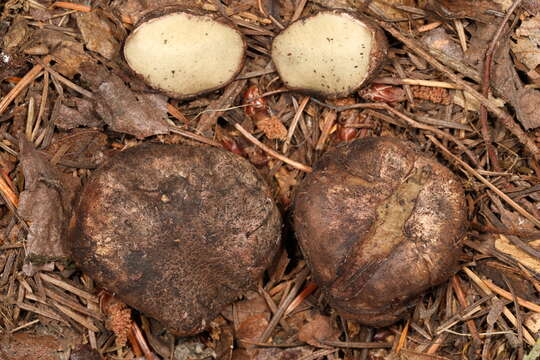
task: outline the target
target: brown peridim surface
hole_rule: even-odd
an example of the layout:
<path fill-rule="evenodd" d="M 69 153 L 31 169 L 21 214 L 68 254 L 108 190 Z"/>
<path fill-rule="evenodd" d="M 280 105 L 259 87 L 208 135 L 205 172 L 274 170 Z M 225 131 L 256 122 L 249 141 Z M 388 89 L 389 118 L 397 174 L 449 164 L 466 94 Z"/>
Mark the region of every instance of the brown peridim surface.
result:
<path fill-rule="evenodd" d="M 314 172 L 308 175 L 298 190 L 295 202 L 294 224 L 298 240 L 316 281 L 322 288 L 330 304 L 343 316 L 371 326 L 387 326 L 403 317 L 407 305 L 423 291 L 446 280 L 457 270 L 461 247 L 460 243 L 465 233 L 467 223 L 464 192 L 458 178 L 435 160 L 419 151 L 414 144 L 393 138 L 382 137 L 361 139 L 327 152 L 316 165 Z"/>
<path fill-rule="evenodd" d="M 278 247 L 281 230 L 281 219 L 267 186 L 250 163 L 234 154 L 216 148 L 175 145 L 150 144 L 135 147 L 118 154 L 91 175 L 81 195 L 70 228 L 69 250 L 77 265 L 106 289 L 131 306 L 161 321 L 177 335 L 188 335 L 202 331 L 229 304 L 255 283 L 269 264 Z"/>

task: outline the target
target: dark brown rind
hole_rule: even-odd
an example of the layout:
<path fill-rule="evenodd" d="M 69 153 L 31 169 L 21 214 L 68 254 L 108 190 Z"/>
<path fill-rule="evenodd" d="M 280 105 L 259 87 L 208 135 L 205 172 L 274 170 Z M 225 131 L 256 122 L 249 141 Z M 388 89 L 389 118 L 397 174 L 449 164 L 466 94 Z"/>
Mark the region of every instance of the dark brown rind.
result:
<path fill-rule="evenodd" d="M 250 163 L 234 154 L 216 148 L 175 145 L 150 144 L 131 148 L 115 156 L 92 174 L 81 194 L 70 228 L 68 250 L 77 265 L 100 285 L 131 306 L 161 321 L 177 335 L 189 335 L 203 331 L 221 311 L 258 280 L 278 249 L 281 231 L 281 221 L 279 212 L 273 201 L 268 187 Z"/>
<path fill-rule="evenodd" d="M 172 5 L 152 10 L 144 14 L 135 25 L 134 28 L 129 35 L 125 39 L 123 48 L 137 28 L 147 22 L 160 17 L 170 15 L 176 13 L 185 13 L 196 16 L 206 16 L 217 22 L 219 22 L 235 30 L 241 37 L 243 45 L 243 56 L 238 68 L 232 75 L 230 80 L 218 86 L 192 94 L 184 95 L 162 89 L 148 83 L 143 75 L 132 69 L 125 57 L 124 51 L 122 51 L 122 57 L 131 73 L 146 83 L 149 87 L 158 91 L 163 94 L 175 99 L 184 100 L 192 99 L 196 97 L 216 91 L 225 87 L 235 80 L 242 70 L 245 64 L 245 56 L 247 45 L 244 35 L 232 21 L 217 12 L 210 12 L 200 9 L 178 5 Z"/>
<path fill-rule="evenodd" d="M 464 192 L 459 180 L 449 170 L 421 152 L 411 143 L 392 138 L 363 138 L 327 152 L 316 165 L 313 173 L 307 175 L 296 194 L 294 216 L 294 226 L 299 243 L 316 281 L 324 292 L 330 304 L 343 316 L 369 326 L 386 326 L 402 318 L 409 302 L 429 288 L 445 281 L 456 271 L 467 224 Z"/>
<path fill-rule="evenodd" d="M 293 91 L 318 98 L 329 99 L 334 99 L 348 96 L 370 83 L 370 81 L 376 77 L 385 64 L 388 52 L 388 42 L 385 33 L 378 24 L 367 17 L 354 12 L 341 9 L 336 9 L 332 10 L 322 10 L 310 16 L 302 17 L 288 25 L 289 26 L 298 22 L 303 22 L 312 17 L 322 13 L 341 14 L 346 14 L 359 20 L 366 25 L 372 32 L 374 45 L 371 52 L 368 74 L 362 82 L 349 91 L 330 94 L 303 88 L 289 86 L 283 78 L 281 78 L 285 86 Z M 288 28 L 284 28 L 274 37 L 273 41 L 281 35 Z M 281 73 L 279 68 L 274 61 L 277 72 L 281 77 Z M 272 59 L 273 56 L 271 51 Z"/>

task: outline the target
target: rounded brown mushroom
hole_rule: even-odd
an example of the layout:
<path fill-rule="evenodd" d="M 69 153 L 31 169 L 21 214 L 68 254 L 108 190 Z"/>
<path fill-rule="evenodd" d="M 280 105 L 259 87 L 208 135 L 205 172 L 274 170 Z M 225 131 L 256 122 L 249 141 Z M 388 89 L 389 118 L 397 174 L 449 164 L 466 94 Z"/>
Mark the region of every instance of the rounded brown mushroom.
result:
<path fill-rule="evenodd" d="M 240 72 L 244 63 L 246 45 L 241 32 L 227 19 L 218 15 L 209 13 L 195 14 L 189 11 L 181 11 L 175 7 L 155 10 L 142 18 L 137 26 L 125 41 L 124 56 L 129 67 L 152 87 L 162 91 L 172 97 L 183 99 L 192 97 L 218 89 L 230 83 Z"/>
<path fill-rule="evenodd" d="M 75 263 L 101 286 L 114 294 L 127 304 L 161 321 L 177 335 L 195 334 L 205 329 L 227 304 L 231 303 L 259 279 L 277 250 L 281 232 L 281 219 L 268 187 L 251 164 L 243 158 L 220 149 L 179 145 L 150 144 L 131 148 L 118 154 L 91 175 L 82 192 L 71 224 L 68 248 Z"/>
<path fill-rule="evenodd" d="M 445 167 L 419 151 L 414 144 L 393 138 L 363 138 L 327 152 L 316 165 L 314 172 L 308 175 L 298 189 L 295 201 L 294 226 L 302 251 L 312 271 L 313 277 L 322 289 L 331 305 L 343 316 L 371 326 L 386 326 L 400 319 L 411 301 L 425 290 L 446 280 L 457 270 L 461 249 L 460 242 L 464 236 L 467 222 L 466 217 L 464 192 L 459 180 Z"/>
<path fill-rule="evenodd" d="M 330 98 L 345 97 L 366 84 L 378 71 L 382 66 L 386 58 L 388 45 L 384 33 L 377 24 L 366 18 L 343 10 L 320 11 L 312 16 L 295 21 L 274 38 L 272 45 L 272 59 L 283 82 L 289 88 L 312 95 Z"/>

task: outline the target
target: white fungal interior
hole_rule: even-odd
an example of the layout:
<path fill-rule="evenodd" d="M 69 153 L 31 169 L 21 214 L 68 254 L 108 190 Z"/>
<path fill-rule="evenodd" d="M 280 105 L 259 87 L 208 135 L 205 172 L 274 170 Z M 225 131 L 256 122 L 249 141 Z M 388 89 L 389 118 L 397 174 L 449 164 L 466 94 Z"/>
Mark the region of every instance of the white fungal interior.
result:
<path fill-rule="evenodd" d="M 282 79 L 287 86 L 329 95 L 350 92 L 360 85 L 368 75 L 370 54 L 372 49 L 373 37 L 372 31 L 360 20 L 345 13 L 322 12 L 312 17 L 293 23 L 275 38 L 272 47 L 272 57 Z"/>
<path fill-rule="evenodd" d="M 125 58 L 130 67 L 137 73 L 143 76 L 151 86 L 173 93 L 181 97 L 195 94 L 224 85 L 233 78 L 240 69 L 244 55 L 244 44 L 240 33 L 232 27 L 205 16 L 198 16 L 180 12 L 162 16 L 150 20 L 136 28 L 126 42 L 124 49 Z"/>

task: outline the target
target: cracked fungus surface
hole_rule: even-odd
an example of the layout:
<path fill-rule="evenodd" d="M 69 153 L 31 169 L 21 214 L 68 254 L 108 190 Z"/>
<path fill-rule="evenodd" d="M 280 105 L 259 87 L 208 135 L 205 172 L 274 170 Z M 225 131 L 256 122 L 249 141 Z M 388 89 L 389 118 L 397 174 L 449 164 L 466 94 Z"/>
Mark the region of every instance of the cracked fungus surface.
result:
<path fill-rule="evenodd" d="M 241 68 L 244 56 L 244 41 L 239 31 L 229 25 L 215 20 L 208 16 L 193 15 L 188 13 L 178 12 L 151 19 L 137 27 L 125 42 L 124 53 L 127 62 L 132 69 L 143 77 L 148 84 L 180 97 L 201 93 L 224 85 L 236 76 Z"/>
<path fill-rule="evenodd" d="M 70 233 L 70 250 L 75 262 L 102 286 L 117 295 L 128 304 L 161 321 L 179 335 L 200 332 L 222 309 L 245 291 L 262 273 L 277 250 L 281 229 L 280 215 L 264 182 L 249 163 L 233 154 L 215 148 L 154 144 L 135 147 L 117 155 L 91 176 L 82 193 Z"/>
<path fill-rule="evenodd" d="M 383 326 L 398 320 L 408 301 L 428 288 L 444 281 L 455 271 L 466 226 L 465 198 L 459 180 L 446 168 L 417 150 L 413 144 L 392 138 L 365 138 L 329 152 L 323 156 L 312 174 L 308 175 L 298 193 L 295 205 L 295 227 L 300 244 L 316 279 L 326 293 L 331 304 L 346 317 L 356 319 L 369 325 Z"/>

